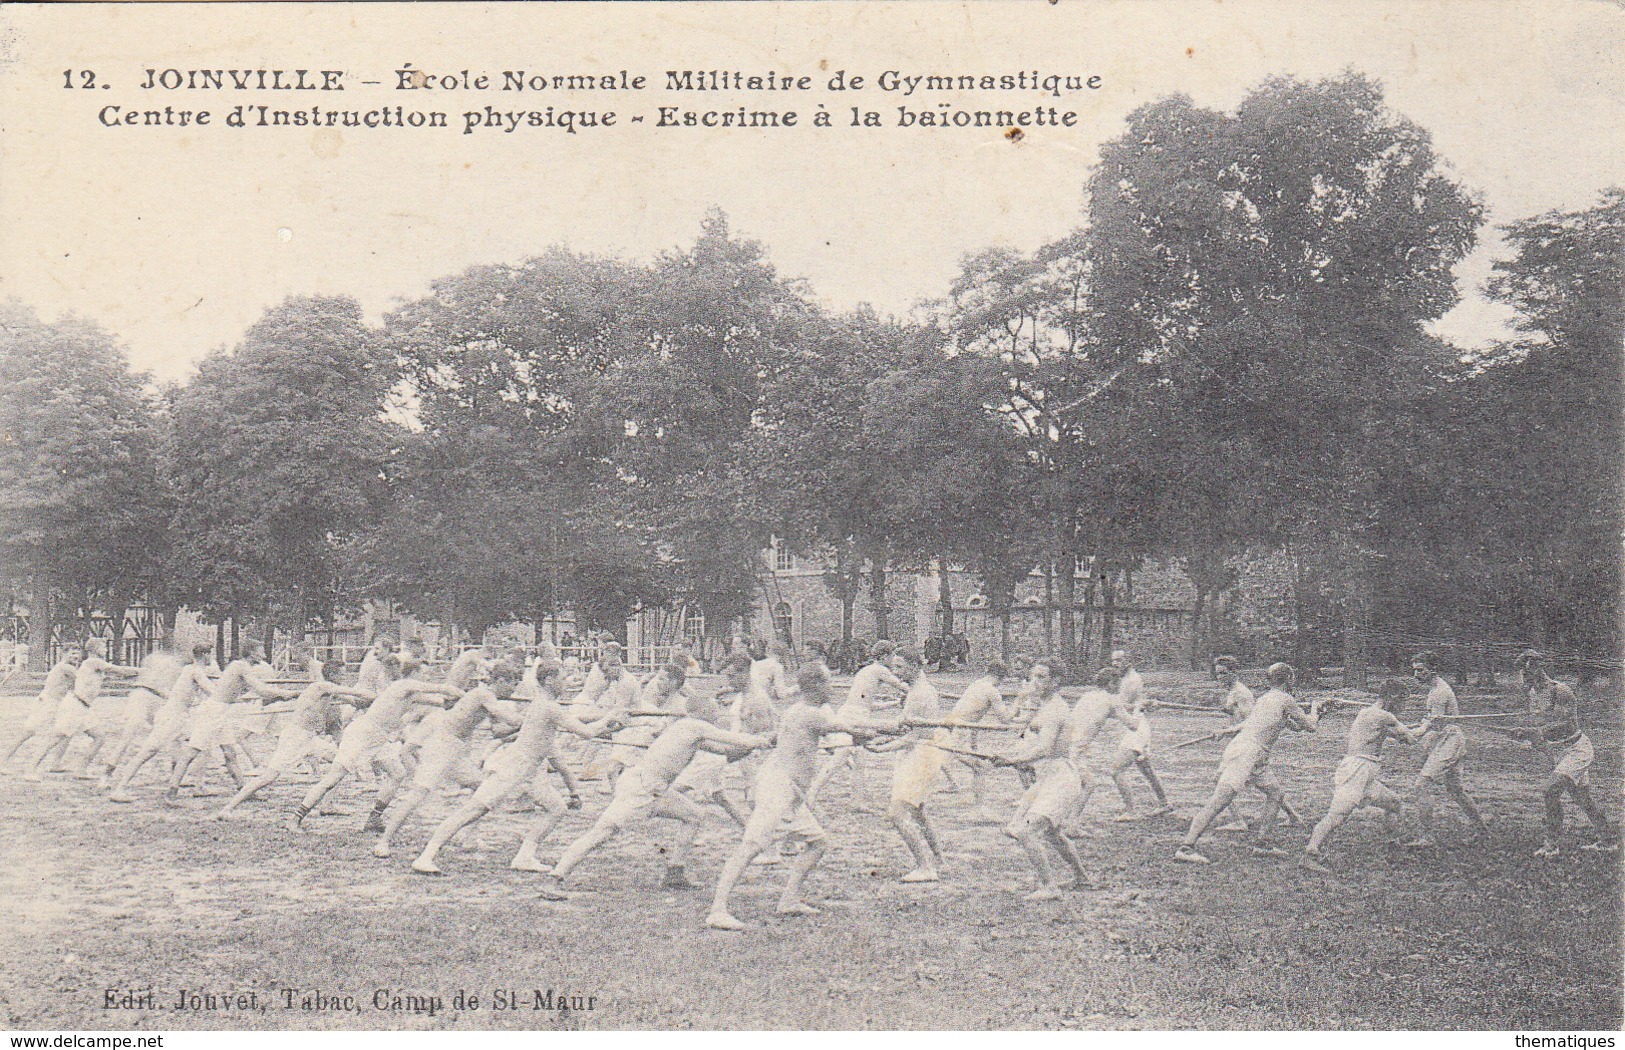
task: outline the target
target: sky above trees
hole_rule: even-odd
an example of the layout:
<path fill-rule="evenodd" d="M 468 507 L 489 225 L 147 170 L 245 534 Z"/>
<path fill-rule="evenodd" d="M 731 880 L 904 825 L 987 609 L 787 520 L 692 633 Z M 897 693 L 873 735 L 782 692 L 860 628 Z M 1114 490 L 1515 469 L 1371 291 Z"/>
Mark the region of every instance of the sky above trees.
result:
<path fill-rule="evenodd" d="M 1486 236 L 1455 270 L 1465 298 L 1432 329 L 1452 343 L 1473 348 L 1501 335 L 1511 310 L 1478 293 L 1495 259 L 1512 254 L 1494 228 L 1554 209 L 1583 209 L 1618 175 L 1625 74 L 1610 58 L 1625 12 L 1602 2 L 1213 3 L 1166 4 L 1065 2 L 1059 5 L 834 5 L 507 9 L 461 24 L 452 43 L 435 9 L 4 9 L 11 63 L 0 67 L 0 105 L 15 115 L 0 146 L 7 191 L 0 195 L 0 295 L 16 296 L 48 318 L 75 311 L 119 334 L 136 368 L 182 380 L 210 350 L 235 344 L 264 310 L 291 295 L 353 295 L 372 322 L 469 265 L 516 263 L 553 245 L 640 261 L 689 242 L 709 206 L 721 206 L 738 232 L 766 243 L 779 273 L 806 279 L 814 300 L 840 311 L 868 301 L 885 315 L 949 293 L 964 255 L 995 247 L 1030 252 L 1079 224 L 1086 173 L 1135 107 L 1180 92 L 1202 108 L 1228 110 L 1272 74 L 1318 79 L 1350 67 L 1380 80 L 1389 106 L 1424 127 L 1463 185 L 1483 196 Z M 1106 87 L 1072 103 L 1085 117 L 1078 128 L 1031 134 L 1019 146 L 973 132 L 751 133 L 707 137 L 405 137 L 223 136 L 98 128 L 87 105 L 60 85 L 64 65 L 101 67 L 130 81 L 144 66 L 361 65 L 362 40 L 380 78 L 401 61 L 442 68 L 712 68 L 953 72 L 1031 68 L 1102 75 Z M 902 100 L 876 94 L 864 101 L 882 111 Z M 276 19 L 275 31 L 245 23 L 244 16 Z"/>

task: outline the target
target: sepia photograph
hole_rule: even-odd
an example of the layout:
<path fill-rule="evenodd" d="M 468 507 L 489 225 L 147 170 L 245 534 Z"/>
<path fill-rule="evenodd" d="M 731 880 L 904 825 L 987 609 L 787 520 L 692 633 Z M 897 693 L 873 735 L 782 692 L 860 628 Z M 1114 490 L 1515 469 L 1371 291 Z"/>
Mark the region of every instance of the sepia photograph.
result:
<path fill-rule="evenodd" d="M 1625 347 L 1625 5 L 1615 0 L 770 0 L 660 3 L 7 3 L 0 12 L 0 1023 L 16 1046 L 163 1046 L 161 1033 L 631 1031 L 1499 1032 L 1527 1047 L 1608 1047 L 1625 1022 L 1621 902 Z"/>

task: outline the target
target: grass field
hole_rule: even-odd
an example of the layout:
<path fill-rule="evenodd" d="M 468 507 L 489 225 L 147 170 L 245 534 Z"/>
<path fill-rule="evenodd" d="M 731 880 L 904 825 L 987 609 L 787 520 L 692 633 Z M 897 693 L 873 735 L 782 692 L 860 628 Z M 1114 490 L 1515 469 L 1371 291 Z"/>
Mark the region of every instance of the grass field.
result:
<path fill-rule="evenodd" d="M 152 770 L 135 806 L 114 806 L 89 784 L 54 776 L 39 784 L 0 778 L 0 1018 L 10 1028 L 1056 1028 L 1617 1029 L 1621 1023 L 1620 857 L 1571 850 L 1558 860 L 1536 860 L 1543 761 L 1517 744 L 1475 733 L 1464 779 L 1496 832 L 1488 847 L 1462 848 L 1460 822 L 1446 828 L 1444 847 L 1417 853 L 1384 845 L 1370 811 L 1348 823 L 1327 850 L 1336 878 L 1252 857 L 1234 835 L 1217 835 L 1205 870 L 1169 861 L 1184 822 L 1113 823 L 1120 804 L 1108 781 L 1090 803 L 1082 847 L 1094 884 L 1047 905 L 1021 902 L 1032 876 L 1018 845 L 972 817 L 967 792 L 938 794 L 931 808 L 951 864 L 940 885 L 900 885 L 908 856 L 882 815 L 891 756 L 865 756 L 861 796 L 871 812 L 855 812 L 852 780 L 838 777 L 820 807 L 832 850 L 807 887 L 824 915 L 787 921 L 771 914 L 783 867 L 753 867 L 737 893 L 734 912 L 753 927 L 741 935 L 701 927 L 712 882 L 738 835 L 721 814 L 696 850 L 692 872 L 702 891 L 660 891 L 659 822 L 616 839 L 575 874 L 569 903 L 538 901 L 532 877 L 506 868 L 526 814 L 496 813 L 442 853 L 443 880 L 410 876 L 406 864 L 453 799 L 438 798 L 402 832 L 395 859 L 375 860 L 360 827 L 370 798 L 352 781 L 334 795 L 345 815 L 311 818 L 303 835 L 281 827 L 306 778 L 275 786 L 236 821 L 207 824 L 196 817 L 223 799 L 183 797 L 182 809 L 165 809 Z M 1274 755 L 1277 772 L 1310 822 L 1323 812 L 1350 716 L 1330 716 L 1317 735 L 1285 734 Z M 1208 797 L 1221 744 L 1160 752 L 1159 771 L 1185 817 Z M 1617 820 L 1621 793 L 1619 726 L 1594 726 L 1596 794 Z M 1208 716 L 1157 713 L 1155 748 L 1218 726 Z M 181 990 L 255 996 L 249 1009 L 174 1012 Z M 1174 701 L 1212 694 L 1196 676 L 1148 674 L 1148 692 Z M 550 860 L 605 802 L 595 793 L 541 851 Z M 105 1009 L 107 993 L 151 991 L 158 1009 Z M 1390 783 L 1407 787 L 1420 759 L 1403 748 L 1388 761 Z M 992 777 L 995 808 L 1006 813 L 1018 793 L 1013 772 Z M 0 741 L 17 732 L 25 701 L 0 700 Z M 300 1000 L 314 994 L 355 1000 L 353 1010 L 301 1010 Z M 563 995 L 595 996 L 589 1009 L 557 1010 Z M 453 1009 L 458 989 L 479 995 L 479 1009 Z M 1284 830 L 1281 842 L 1296 853 L 1308 829 Z M 554 992 L 553 1008 L 533 1009 L 535 991 Z M 1110 758 L 1110 738 L 1095 751 L 1097 773 Z M 511 989 L 522 1009 L 495 1008 Z M 1570 807 L 1570 847 L 1583 819 Z M 1468 709 L 1497 701 L 1464 696 Z"/>

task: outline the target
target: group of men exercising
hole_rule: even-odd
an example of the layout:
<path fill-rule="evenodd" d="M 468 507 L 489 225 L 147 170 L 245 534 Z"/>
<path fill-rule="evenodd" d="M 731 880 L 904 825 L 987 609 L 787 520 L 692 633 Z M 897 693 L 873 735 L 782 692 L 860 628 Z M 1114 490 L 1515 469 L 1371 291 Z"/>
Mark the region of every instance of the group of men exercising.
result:
<path fill-rule="evenodd" d="M 1012 670 L 995 657 L 959 696 L 943 695 L 928 678 L 920 655 L 878 642 L 838 703 L 827 665 L 815 658 L 790 677 L 778 646 L 757 661 L 741 651 L 728 659 L 715 695 L 691 687 L 697 664 L 683 653 L 642 682 L 626 667 L 614 642 L 583 673 L 545 650 L 532 662 L 514 645 L 467 650 L 436 681 L 425 675 L 421 648 L 381 639 L 367 652 L 353 687 L 336 682 L 342 665 L 310 658 L 304 682 L 277 678 L 257 641 L 217 671 L 210 645 L 194 646 L 189 663 L 162 649 L 132 668 L 72 650 L 52 670 L 4 764 L 32 744 L 26 779 L 63 769 L 71 744 L 82 734 L 90 742 L 71 774 L 103 783 L 112 802 L 131 803 L 136 775 L 157 755 L 170 757 L 163 799 L 174 806 L 188 778 L 222 762 L 238 789 L 211 818 L 222 819 L 301 764 L 317 779 L 286 819 L 298 831 L 337 785 L 352 774 L 377 784 L 365 831 L 377 835 L 373 854 L 387 858 L 402 827 L 434 792 L 472 789 L 472 795 L 434 828 L 410 870 L 439 876 L 439 853 L 460 831 L 522 794 L 534 811 L 510 867 L 542 874 L 541 896 L 564 900 L 568 878 L 593 851 L 630 826 L 655 816 L 676 823 L 677 837 L 665 849 L 664 887 L 690 888 L 687 859 L 713 805 L 740 827 L 741 839 L 723 866 L 705 923 L 728 931 L 745 927 L 730 911 L 731 893 L 750 864 L 790 862 L 777 911 L 794 916 L 818 910 L 802 898 L 802 882 L 825 854 L 827 836 L 814 810 L 820 792 L 869 753 L 894 753 L 888 818 L 913 860 L 904 883 L 937 882 L 946 863 L 927 805 L 955 769 L 968 770 L 976 813 L 986 813 L 986 780 L 992 768 L 1016 769 L 1024 789 L 1003 830 L 1028 856 L 1038 883 L 1027 899 L 1045 901 L 1089 882 L 1076 840 L 1081 815 L 1097 785 L 1087 756 L 1109 721 L 1123 729 L 1109 769 L 1130 821 L 1174 812 L 1153 764 L 1152 731 L 1143 679 L 1122 650 L 1071 700 L 1057 688 L 1058 667 L 1047 658 L 1023 662 L 1014 694 L 1001 691 Z M 1465 715 L 1428 652 L 1412 659 L 1414 683 L 1392 680 L 1353 719 L 1327 811 L 1313 829 L 1299 865 L 1329 875 L 1322 849 L 1331 834 L 1362 806 L 1379 808 L 1396 840 L 1406 799 L 1381 780 L 1387 740 L 1427 750 L 1412 796 L 1417 829 L 1407 846 L 1434 846 L 1437 802 L 1448 795 L 1481 837 L 1486 825 L 1460 778 L 1470 724 L 1523 741 L 1551 758 L 1540 857 L 1558 856 L 1566 795 L 1584 809 L 1595 834 L 1583 850 L 1617 851 L 1615 833 L 1589 790 L 1593 745 L 1580 727 L 1574 691 L 1547 675 L 1540 653 L 1528 652 L 1518 662 L 1528 707 L 1510 723 L 1495 715 Z M 1179 745 L 1226 739 L 1215 788 L 1172 854 L 1178 863 L 1209 864 L 1198 844 L 1248 787 L 1263 795 L 1262 812 L 1217 829 L 1250 831 L 1255 854 L 1285 857 L 1274 838 L 1279 816 L 1299 822 L 1269 764 L 1283 731 L 1315 732 L 1321 723 L 1321 701 L 1299 704 L 1291 665 L 1269 665 L 1266 691 L 1255 697 L 1234 658 L 1218 657 L 1213 668 L 1223 691 L 1216 704 L 1160 706 L 1225 714 L 1227 727 Z M 580 781 L 593 773 L 613 797 L 551 867 L 538 857 L 538 846 L 583 799 Z M 255 763 L 240 739 L 250 721 L 280 716 L 275 750 Z M 1129 771 L 1144 778 L 1156 805 L 1137 810 Z M 1405 724 L 1405 707 L 1418 689 L 1427 695 L 1421 724 Z M 132 679 L 125 697 L 103 692 L 108 675 Z M 789 840 L 802 847 L 786 856 L 771 848 Z M 996 750 L 979 750 L 994 737 L 1011 741 Z"/>

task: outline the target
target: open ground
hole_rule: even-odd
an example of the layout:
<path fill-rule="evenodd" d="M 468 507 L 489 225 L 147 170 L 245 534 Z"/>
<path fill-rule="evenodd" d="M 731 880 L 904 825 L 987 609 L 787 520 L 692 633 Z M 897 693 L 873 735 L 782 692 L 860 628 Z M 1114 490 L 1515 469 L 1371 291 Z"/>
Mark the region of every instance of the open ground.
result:
<path fill-rule="evenodd" d="M 1032 876 L 1018 845 L 974 817 L 964 769 L 930 806 L 951 863 L 940 885 L 901 885 L 908 855 L 883 816 L 892 757 L 864 754 L 860 787 L 839 776 L 818 806 L 832 849 L 807 886 L 823 915 L 788 920 L 771 914 L 784 867 L 751 868 L 734 906 L 751 930 L 731 935 L 701 926 L 711 884 L 738 834 L 719 811 L 693 856 L 698 891 L 659 890 L 659 821 L 614 840 L 572 877 L 570 902 L 539 901 L 534 876 L 507 869 L 527 814 L 500 812 L 466 832 L 441 855 L 448 878 L 413 877 L 406 864 L 454 798 L 436 797 L 401 833 L 395 859 L 375 859 L 361 827 L 370 794 L 350 781 L 332 799 L 341 815 L 313 817 L 302 834 L 282 827 L 308 775 L 275 786 L 233 822 L 197 819 L 224 799 L 183 795 L 179 810 L 161 805 L 160 768 L 142 775 L 137 804 L 115 807 L 92 784 L 56 776 L 38 784 L 0 778 L 0 1016 L 11 1029 L 512 1028 L 1058 1028 L 1617 1029 L 1622 1022 L 1619 856 L 1574 850 L 1584 821 L 1572 807 L 1563 857 L 1536 859 L 1544 760 L 1519 744 L 1476 732 L 1464 779 L 1495 831 L 1488 845 L 1467 846 L 1458 821 L 1435 851 L 1386 846 L 1374 811 L 1363 811 L 1327 847 L 1335 878 L 1251 856 L 1238 835 L 1216 835 L 1211 869 L 1172 863 L 1182 819 L 1118 824 L 1119 800 L 1105 777 L 1111 734 L 1093 755 L 1103 785 L 1089 805 L 1081 845 L 1092 883 L 1046 905 L 1022 902 Z M 1329 715 L 1316 735 L 1284 733 L 1273 760 L 1289 796 L 1311 823 L 1323 813 L 1350 715 Z M 1168 744 L 1219 727 L 1212 716 L 1154 711 L 1158 768 L 1183 819 L 1207 798 L 1221 743 L 1170 751 Z M 1595 794 L 1619 818 L 1621 735 L 1614 719 L 1587 727 L 1596 745 Z M 1147 673 L 1149 694 L 1188 703 L 1217 692 L 1197 675 Z M 255 995 L 251 1009 L 172 1010 L 182 990 Z M 542 849 L 549 861 L 605 804 L 595 788 Z M 1402 747 L 1388 759 L 1388 782 L 1407 789 L 1421 756 Z M 1006 814 L 1019 792 L 1013 771 L 992 772 L 992 809 Z M 18 732 L 26 698 L 0 698 L 0 740 Z M 151 991 L 156 1009 L 107 1009 L 108 995 Z M 314 994 L 354 998 L 354 1011 L 301 1009 Z M 1513 696 L 1462 694 L 1466 711 L 1514 705 Z M 1279 840 L 1296 854 L 1308 828 L 1283 829 Z M 563 995 L 592 996 L 591 1009 L 558 1010 Z M 480 996 L 478 1010 L 452 1008 L 458 989 Z M 496 1009 L 497 993 L 512 990 L 522 1009 Z M 534 1009 L 536 991 L 555 993 L 552 1008 Z M 208 790 L 226 788 L 217 769 Z"/>

